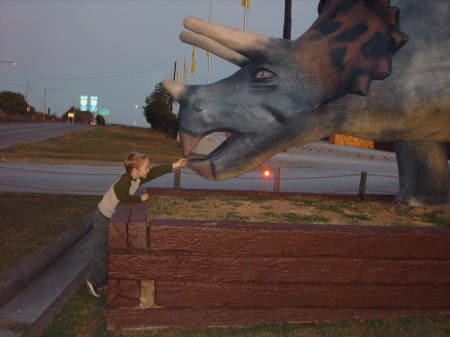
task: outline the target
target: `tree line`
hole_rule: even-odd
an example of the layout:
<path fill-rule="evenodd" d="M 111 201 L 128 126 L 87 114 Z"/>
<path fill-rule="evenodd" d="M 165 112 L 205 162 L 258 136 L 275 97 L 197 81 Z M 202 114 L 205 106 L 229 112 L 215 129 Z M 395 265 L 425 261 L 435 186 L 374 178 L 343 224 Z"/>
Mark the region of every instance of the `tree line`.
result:
<path fill-rule="evenodd" d="M 178 131 L 178 122 L 177 118 L 171 111 L 173 101 L 171 96 L 163 87 L 161 83 L 154 86 L 154 90 L 145 100 L 146 105 L 143 108 L 143 113 L 147 121 L 153 129 L 166 133 L 172 138 L 176 138 Z M 43 118 L 44 114 L 39 112 L 27 102 L 23 94 L 15 92 L 3 91 L 0 94 L 0 115 L 16 116 L 20 116 L 24 119 L 33 119 L 33 116 L 39 115 Z M 45 114 L 46 118 L 67 121 L 69 113 L 74 113 L 74 123 L 89 123 L 94 119 L 94 115 L 89 111 L 82 111 L 76 107 L 72 106 L 59 118 L 53 115 Z M 100 114 L 95 117 L 97 125 L 105 125 L 105 119 Z"/>
<path fill-rule="evenodd" d="M 144 100 L 146 104 L 143 108 L 145 117 L 148 123 L 150 123 L 153 129 L 164 132 L 174 139 L 177 137 L 178 129 L 178 121 L 176 116 L 171 112 L 172 104 L 172 98 L 168 92 L 163 88 L 162 83 L 158 83 L 155 87 L 153 92 Z"/>

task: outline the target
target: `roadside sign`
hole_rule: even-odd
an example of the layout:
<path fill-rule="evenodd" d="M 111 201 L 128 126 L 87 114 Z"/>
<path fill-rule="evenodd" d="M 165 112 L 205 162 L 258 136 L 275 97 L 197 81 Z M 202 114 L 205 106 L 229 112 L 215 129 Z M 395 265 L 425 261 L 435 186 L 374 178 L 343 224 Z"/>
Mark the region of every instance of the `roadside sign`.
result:
<path fill-rule="evenodd" d="M 88 96 L 80 96 L 80 111 L 87 111 Z"/>
<path fill-rule="evenodd" d="M 97 112 L 98 97 L 96 96 L 90 96 L 90 111 L 93 112 Z"/>
<path fill-rule="evenodd" d="M 99 109 L 99 115 L 108 116 L 109 114 L 109 109 Z"/>
<path fill-rule="evenodd" d="M 69 112 L 67 116 L 69 117 L 67 118 L 74 118 L 75 114 L 73 112 Z"/>

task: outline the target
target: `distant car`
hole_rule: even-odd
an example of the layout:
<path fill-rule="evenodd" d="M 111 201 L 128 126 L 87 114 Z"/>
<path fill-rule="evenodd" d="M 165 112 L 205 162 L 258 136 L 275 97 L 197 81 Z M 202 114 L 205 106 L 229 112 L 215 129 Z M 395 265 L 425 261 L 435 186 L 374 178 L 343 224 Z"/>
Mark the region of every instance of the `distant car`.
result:
<path fill-rule="evenodd" d="M 91 126 L 96 126 L 96 121 L 94 120 L 93 119 L 90 123 Z"/>

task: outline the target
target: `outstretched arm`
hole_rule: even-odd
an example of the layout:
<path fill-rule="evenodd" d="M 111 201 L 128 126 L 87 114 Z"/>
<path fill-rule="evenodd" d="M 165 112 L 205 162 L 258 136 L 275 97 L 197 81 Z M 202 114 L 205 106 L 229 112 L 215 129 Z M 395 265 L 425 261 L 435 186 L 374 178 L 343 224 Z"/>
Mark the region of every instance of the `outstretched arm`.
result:
<path fill-rule="evenodd" d="M 167 164 L 165 165 L 159 165 L 152 168 L 150 170 L 146 176 L 146 177 L 140 179 L 140 185 L 141 185 L 149 181 L 159 177 L 165 174 L 172 172 L 172 164 Z"/>
<path fill-rule="evenodd" d="M 172 172 L 172 170 L 176 168 L 180 168 L 186 166 L 187 162 L 187 160 L 183 158 L 178 160 L 178 161 L 171 164 L 155 166 L 149 172 L 146 177 L 141 179 L 140 185 L 158 177 L 165 174 Z"/>

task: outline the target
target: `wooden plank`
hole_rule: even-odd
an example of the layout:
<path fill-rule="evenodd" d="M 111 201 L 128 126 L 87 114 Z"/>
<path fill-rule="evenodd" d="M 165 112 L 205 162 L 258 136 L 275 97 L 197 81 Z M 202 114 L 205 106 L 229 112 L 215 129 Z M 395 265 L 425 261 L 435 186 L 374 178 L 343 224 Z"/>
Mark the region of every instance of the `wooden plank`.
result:
<path fill-rule="evenodd" d="M 134 280 L 119 280 L 109 279 L 108 282 L 108 287 L 107 302 L 108 306 L 115 307 L 138 307 L 140 303 L 139 299 L 141 295 L 140 290 L 140 281 Z"/>
<path fill-rule="evenodd" d="M 165 188 L 152 187 L 147 188 L 147 192 L 152 195 L 184 196 L 190 197 L 197 196 L 203 197 L 208 196 L 226 196 L 245 197 L 260 198 L 261 200 L 272 199 L 286 199 L 287 197 L 324 199 L 329 200 L 341 200 L 360 201 L 359 196 L 355 195 L 329 194 L 321 194 L 317 193 L 309 194 L 293 192 L 281 192 L 277 193 L 273 192 L 255 191 L 232 190 L 208 189 L 195 189 L 181 188 L 183 189 Z M 373 194 L 365 196 L 365 201 L 384 201 L 390 203 L 394 200 L 395 195 L 387 195 Z"/>
<path fill-rule="evenodd" d="M 413 285 L 403 286 L 368 285 L 352 285 L 280 284 L 207 283 L 177 282 L 172 282 L 156 281 L 156 305 L 163 307 L 213 307 L 246 308 L 283 307 L 336 308 L 402 308 L 406 309 L 423 308 L 450 308 L 450 285 L 440 286 L 417 286 Z"/>
<path fill-rule="evenodd" d="M 108 241 L 108 247 L 111 249 L 128 249 L 128 242 L 127 225 L 129 220 L 131 209 L 129 204 L 119 204 L 111 218 L 109 226 Z"/>
<path fill-rule="evenodd" d="M 232 256 L 241 255 L 298 257 L 303 256 L 347 257 L 368 258 L 417 259 L 444 260 L 450 260 L 450 233 L 436 233 L 425 231 L 360 231 L 342 225 L 337 232 L 335 227 L 327 231 L 317 231 L 306 228 L 298 228 L 294 225 L 285 225 L 281 226 L 276 224 L 261 226 L 257 226 L 212 222 L 195 222 L 182 225 L 185 221 L 170 225 L 166 222 L 152 221 L 150 232 L 152 253 L 167 253 L 176 252 L 190 254 L 198 254 L 216 256 L 228 255 Z"/>
<path fill-rule="evenodd" d="M 111 221 L 109 225 L 108 242 L 108 247 L 111 249 L 127 249 L 128 247 L 127 223 L 125 222 L 113 222 Z"/>
<path fill-rule="evenodd" d="M 119 204 L 116 209 L 116 210 L 112 216 L 110 221 L 113 222 L 123 222 L 128 223 L 129 218 L 130 216 L 131 208 L 131 204 Z"/>
<path fill-rule="evenodd" d="M 148 226 L 147 222 L 130 222 L 127 227 L 128 229 L 128 248 L 132 249 L 143 250 L 147 250 L 148 246 L 147 244 Z"/>
<path fill-rule="evenodd" d="M 400 285 L 405 284 L 430 285 L 449 284 L 450 266 L 450 261 L 414 261 L 379 259 L 350 259 L 311 257 L 306 258 L 242 257 L 219 257 L 176 255 L 164 255 L 160 256 L 144 254 L 109 254 L 109 277 L 119 279 L 143 279 L 164 281 L 221 282 L 240 282 L 249 283 L 253 282 L 274 283 L 325 283 L 338 284 L 343 283 Z"/>
<path fill-rule="evenodd" d="M 400 309 L 381 310 L 377 309 L 352 309 L 306 308 L 299 307 L 295 308 L 258 308 L 236 309 L 222 308 L 218 309 L 204 308 L 190 308 L 132 309 L 117 309 L 111 308 L 107 310 L 107 329 L 111 331 L 126 329 L 134 329 L 139 330 L 160 328 L 173 328 L 196 329 L 208 327 L 247 326 L 263 323 L 314 323 L 330 321 L 370 319 L 379 318 L 392 318 L 402 316 L 408 316 L 416 314 L 435 313 L 443 312 L 450 313 L 450 310 L 420 309 L 414 309 L 410 310 Z"/>
<path fill-rule="evenodd" d="M 386 233 L 413 234 L 434 234 L 439 235 L 450 234 L 450 229 L 446 228 L 412 227 L 386 226 L 337 225 L 328 225 L 285 223 L 259 222 L 241 222 L 231 221 L 209 220 L 191 220 L 169 219 L 152 219 L 152 225 L 157 226 L 184 227 L 190 227 L 209 228 L 213 227 L 218 228 L 241 229 L 291 230 L 297 230 L 305 232 L 337 232 L 360 233 L 377 233 L 381 234 Z"/>
<path fill-rule="evenodd" d="M 148 211 L 148 203 L 142 202 L 137 202 L 139 203 L 134 203 L 130 204 L 131 211 L 130 218 L 129 222 L 131 223 L 135 222 L 140 223 L 147 223 L 148 221 L 147 213 Z"/>

